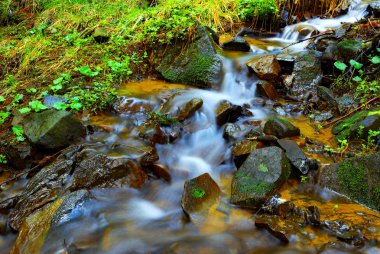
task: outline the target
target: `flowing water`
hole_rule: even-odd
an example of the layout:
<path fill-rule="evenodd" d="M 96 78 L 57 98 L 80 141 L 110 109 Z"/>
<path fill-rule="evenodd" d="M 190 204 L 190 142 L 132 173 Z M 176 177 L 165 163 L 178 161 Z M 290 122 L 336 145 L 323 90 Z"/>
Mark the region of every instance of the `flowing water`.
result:
<path fill-rule="evenodd" d="M 270 103 L 266 106 L 257 106 L 256 87 L 258 80 L 256 76 L 249 73 L 244 64 L 254 57 L 279 53 L 283 47 L 303 38 L 298 31 L 301 26 L 324 32 L 329 28 L 336 28 L 343 22 L 353 22 L 362 17 L 366 6 L 358 4 L 346 15 L 336 19 L 323 20 L 315 19 L 285 28 L 280 37 L 273 39 L 249 39 L 252 49 L 250 53 L 223 52 L 221 56 L 224 68 L 224 78 L 219 90 L 201 90 L 182 85 L 170 84 L 159 81 L 148 81 L 127 84 L 118 91 L 124 96 L 122 104 L 133 111 L 117 115 L 104 115 L 87 119 L 92 124 L 100 126 L 109 132 L 90 136 L 86 143 L 101 151 L 117 157 L 132 153 L 127 149 L 136 144 L 135 134 L 132 128 L 144 120 L 145 115 L 137 112 L 158 109 L 163 99 L 177 93 L 172 102 L 173 108 L 193 98 L 203 98 L 203 106 L 191 119 L 191 124 L 185 127 L 184 133 L 172 144 L 156 145 L 159 157 L 159 163 L 168 166 L 172 176 L 171 184 L 157 179 L 149 182 L 140 190 L 125 188 L 97 189 L 93 191 L 94 199 L 78 208 L 78 212 L 70 222 L 50 231 L 43 248 L 43 253 L 71 253 L 63 250 L 69 245 L 84 250 L 79 253 L 267 253 L 294 253 L 313 253 L 317 247 L 335 239 L 324 232 L 307 229 L 301 234 L 297 234 L 289 246 L 283 246 L 281 242 L 265 231 L 259 230 L 254 225 L 253 212 L 235 207 L 229 204 L 230 189 L 232 173 L 236 170 L 231 157 L 231 148 L 223 137 L 223 128 L 217 127 L 214 110 L 221 100 L 227 100 L 237 105 L 248 105 L 254 117 L 240 118 L 238 124 L 242 126 L 241 136 L 250 131 L 253 127 L 248 122 L 265 120 L 268 116 L 275 114 Z M 344 219 L 351 223 L 361 222 L 368 225 L 366 235 L 380 239 L 380 223 L 379 214 L 329 192 L 310 187 L 300 186 L 290 181 L 281 192 L 283 200 L 294 200 L 300 204 L 317 205 L 321 210 L 322 218 Z M 180 207 L 184 181 L 198 176 L 203 173 L 209 173 L 222 189 L 222 198 L 219 204 L 210 208 L 208 213 L 198 220 L 187 222 Z M 326 132 L 317 134 L 308 120 L 301 117 L 292 118 L 294 124 L 301 127 L 302 134 L 306 136 L 314 135 L 316 139 L 333 146 L 333 137 Z M 299 52 L 305 45 L 301 43 L 289 48 L 288 52 Z M 380 249 L 368 247 L 368 253 L 380 253 Z"/>

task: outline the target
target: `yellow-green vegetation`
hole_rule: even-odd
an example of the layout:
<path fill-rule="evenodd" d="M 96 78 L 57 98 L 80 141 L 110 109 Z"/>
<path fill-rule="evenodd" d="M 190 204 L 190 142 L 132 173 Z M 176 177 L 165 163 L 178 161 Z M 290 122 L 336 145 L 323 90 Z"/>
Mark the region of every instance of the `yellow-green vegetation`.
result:
<path fill-rule="evenodd" d="M 38 103 L 48 94 L 64 99 L 52 106 L 58 109 L 68 109 L 76 111 L 86 109 L 92 111 L 102 110 L 113 104 L 116 98 L 116 87 L 132 77 L 146 76 L 152 69 L 152 63 L 160 46 L 174 43 L 177 40 L 185 40 L 191 36 L 197 22 L 222 32 L 230 30 L 234 23 L 244 20 L 253 20 L 260 17 L 272 17 L 278 15 L 279 0 L 268 1 L 200 0 L 195 1 L 189 0 L 152 1 L 132 0 L 97 1 L 87 0 L 27 0 L 23 1 L 7 0 L 0 3 L 0 38 L 0 88 L 2 92 L 0 99 L 0 121 L 5 122 L 11 112 L 21 109 L 21 113 L 43 110 Z"/>

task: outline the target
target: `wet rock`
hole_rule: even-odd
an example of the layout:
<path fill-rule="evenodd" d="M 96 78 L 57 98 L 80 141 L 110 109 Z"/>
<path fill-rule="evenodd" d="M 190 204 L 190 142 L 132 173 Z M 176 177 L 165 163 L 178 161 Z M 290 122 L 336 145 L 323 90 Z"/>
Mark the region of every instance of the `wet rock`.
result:
<path fill-rule="evenodd" d="M 369 130 L 378 130 L 380 127 L 380 111 L 377 109 L 369 111 L 361 111 L 337 123 L 334 127 L 332 131 L 336 138 L 341 140 L 349 138 L 357 137 L 366 138 L 368 135 Z"/>
<path fill-rule="evenodd" d="M 221 79 L 222 63 L 216 52 L 213 42 L 206 28 L 198 25 L 193 38 L 190 42 L 188 40 L 174 44 L 163 50 L 163 57 L 160 59 L 158 67 L 156 69 L 164 78 L 173 82 L 178 83 L 192 85 L 200 87 L 211 87 L 218 84 L 219 80 Z"/>
<path fill-rule="evenodd" d="M 171 174 L 169 168 L 166 166 L 158 163 L 154 163 L 151 168 L 153 174 L 159 178 L 161 178 L 168 182 L 171 182 Z"/>
<path fill-rule="evenodd" d="M 0 235 L 5 235 L 7 233 L 8 229 L 8 216 L 3 214 L 0 214 Z"/>
<path fill-rule="evenodd" d="M 222 100 L 218 105 L 215 110 L 216 117 L 216 121 L 218 125 L 222 125 L 228 122 L 233 122 L 237 121 L 239 117 L 246 116 L 252 116 L 253 114 L 247 109 L 243 107 L 238 105 L 234 105 L 230 102 L 226 100 Z"/>
<path fill-rule="evenodd" d="M 369 12 L 369 16 L 370 15 L 374 18 L 380 18 L 380 4 L 378 3 L 373 3 L 368 6 L 367 11 Z"/>
<path fill-rule="evenodd" d="M 102 187 L 111 186 L 117 179 L 128 177 L 128 185 L 134 187 L 140 187 L 145 182 L 146 176 L 145 174 L 132 160 L 120 158 L 111 158 L 101 153 L 80 162 L 75 168 L 72 178 L 72 182 L 69 188 L 70 191 L 74 191 L 82 189 L 90 189 L 101 186 Z"/>
<path fill-rule="evenodd" d="M 286 119 L 277 117 L 272 117 L 274 118 L 271 118 L 265 123 L 263 132 L 268 135 L 272 135 L 275 136 L 279 138 L 291 137 L 300 135 L 300 129 L 296 127 L 290 122 Z"/>
<path fill-rule="evenodd" d="M 362 42 L 359 40 L 343 40 L 337 44 L 338 49 L 340 58 L 345 60 L 354 59 L 355 59 L 362 49 Z"/>
<path fill-rule="evenodd" d="M 58 149 L 66 147 L 75 143 L 86 136 L 86 129 L 81 122 L 75 119 L 72 113 L 65 111 L 58 111 L 54 109 L 50 109 L 45 111 L 36 113 L 32 113 L 15 118 L 12 124 L 15 125 L 19 124 L 23 127 L 25 135 L 33 145 L 43 149 Z"/>
<path fill-rule="evenodd" d="M 234 158 L 234 162 L 236 166 L 236 167 L 240 167 L 247 158 L 251 152 L 258 148 L 262 148 L 262 144 L 256 141 L 244 140 L 243 140 L 233 145 L 232 154 Z"/>
<path fill-rule="evenodd" d="M 317 94 L 319 98 L 327 102 L 329 106 L 331 106 L 334 110 L 339 112 L 338 104 L 333 93 L 329 88 L 322 86 L 318 86 L 317 90 Z"/>
<path fill-rule="evenodd" d="M 285 152 L 287 157 L 295 168 L 302 174 L 307 174 L 310 169 L 310 161 L 299 147 L 298 144 L 294 141 L 281 139 L 277 141 L 279 145 Z"/>
<path fill-rule="evenodd" d="M 212 205 L 218 202 L 221 192 L 220 188 L 217 184 L 211 177 L 209 174 L 206 173 L 196 178 L 186 181 L 184 187 L 184 192 L 182 196 L 182 207 L 186 214 L 191 215 L 198 213 L 207 212 Z"/>
<path fill-rule="evenodd" d="M 34 211 L 55 200 L 60 194 L 64 192 L 63 186 L 65 186 L 67 179 L 75 164 L 75 155 L 83 148 L 79 146 L 74 146 L 66 149 L 56 161 L 40 170 L 29 182 L 20 197 L 14 209 L 10 214 L 10 225 L 14 230 L 19 230 L 21 224 L 26 217 Z"/>
<path fill-rule="evenodd" d="M 176 119 L 181 122 L 189 118 L 195 114 L 195 112 L 201 108 L 203 104 L 203 100 L 199 98 L 194 98 L 181 107 L 179 112 L 177 116 L 173 117 Z"/>
<path fill-rule="evenodd" d="M 255 59 L 248 62 L 247 65 L 250 68 L 255 72 L 260 79 L 265 80 L 274 80 L 278 79 L 281 69 L 280 65 L 276 58 L 277 57 L 273 55 L 269 55 L 267 56 L 261 57 L 259 60 Z"/>
<path fill-rule="evenodd" d="M 321 58 L 322 54 L 317 51 L 307 51 L 301 53 L 296 59 L 293 72 L 294 78 L 292 83 L 288 90 L 289 95 L 296 97 L 300 99 L 305 99 L 311 94 L 315 95 L 317 92 L 317 86 L 321 83 L 322 79 Z"/>
<path fill-rule="evenodd" d="M 246 207 L 257 208 L 268 200 L 269 197 L 275 194 L 288 178 L 291 172 L 291 166 L 283 151 L 277 147 L 269 147 L 267 148 L 257 149 L 252 152 L 234 175 L 232 182 L 231 203 Z"/>
<path fill-rule="evenodd" d="M 148 167 L 152 165 L 157 161 L 159 160 L 159 155 L 158 157 L 157 151 L 154 147 L 148 146 L 138 146 L 140 147 L 136 147 L 142 152 L 138 155 L 138 160 L 141 166 L 146 167 Z"/>
<path fill-rule="evenodd" d="M 333 118 L 334 116 L 334 114 L 330 111 L 322 113 L 315 113 L 315 117 L 314 118 L 315 122 L 324 122 Z"/>
<path fill-rule="evenodd" d="M 218 46 L 220 42 L 220 38 L 217 32 L 211 28 L 207 26 L 205 26 L 205 27 L 211 36 L 214 42 L 215 42 Z"/>
<path fill-rule="evenodd" d="M 225 50 L 238 51 L 249 52 L 250 50 L 250 46 L 243 38 L 239 37 L 235 37 L 230 40 L 221 44 L 221 47 Z"/>
<path fill-rule="evenodd" d="M 336 99 L 338 106 L 339 111 L 341 114 L 345 114 L 353 108 L 355 108 L 358 106 L 358 102 L 356 98 L 352 95 L 350 95 L 346 94 Z"/>
<path fill-rule="evenodd" d="M 152 143 L 155 144 L 157 143 L 162 144 L 168 143 L 169 139 L 162 130 L 159 123 L 156 122 L 151 120 L 148 120 L 144 122 L 139 126 L 136 129 L 140 138 L 148 140 Z"/>
<path fill-rule="evenodd" d="M 231 123 L 227 123 L 224 128 L 223 138 L 229 141 L 232 140 L 236 139 L 240 136 L 241 130 L 241 129 L 238 125 Z"/>
<path fill-rule="evenodd" d="M 249 28 L 243 27 L 236 35 L 236 36 L 241 37 L 253 37 L 270 38 L 275 37 L 279 34 L 277 33 L 264 31 L 258 30 L 253 30 Z"/>
<path fill-rule="evenodd" d="M 93 36 L 94 40 L 98 43 L 101 43 L 108 42 L 110 37 L 109 33 L 107 29 L 103 27 L 98 27 L 94 29 Z"/>
<path fill-rule="evenodd" d="M 45 106 L 49 107 L 53 107 L 55 103 L 66 103 L 66 100 L 63 98 L 62 98 L 55 96 L 50 95 L 46 95 L 44 98 L 44 102 L 43 102 Z"/>
<path fill-rule="evenodd" d="M 58 199 L 39 210 L 28 216 L 22 226 L 18 237 L 12 249 L 11 253 L 41 253 L 39 252 L 49 253 L 44 251 L 44 245 L 50 241 L 49 236 L 55 234 L 51 233 L 60 226 L 77 218 L 84 215 L 85 212 L 83 206 L 91 197 L 90 192 L 84 190 L 72 193 Z"/>
<path fill-rule="evenodd" d="M 257 89 L 258 93 L 270 99 L 271 100 L 276 100 L 278 96 L 275 86 L 271 83 L 269 82 L 262 82 L 264 81 L 257 83 Z"/>
<path fill-rule="evenodd" d="M 326 221 L 323 223 L 323 227 L 329 231 L 334 235 L 340 240 L 357 246 L 362 245 L 363 245 L 366 240 L 365 236 L 359 231 L 361 230 L 357 230 L 347 224 L 343 221 L 336 220 L 334 221 Z"/>
<path fill-rule="evenodd" d="M 281 73 L 286 75 L 290 75 L 293 73 L 295 61 L 295 57 L 291 55 L 283 53 L 281 53 L 276 56 L 276 58 L 277 60 L 280 65 L 281 71 Z"/>
<path fill-rule="evenodd" d="M 267 230 L 274 236 L 280 240 L 285 243 L 289 243 L 293 235 L 299 230 L 299 226 L 297 224 L 293 224 L 290 220 L 285 223 L 280 223 L 281 219 L 276 216 L 263 215 L 261 216 L 256 218 L 255 223 L 255 225 L 259 228 L 263 228 Z"/>
<path fill-rule="evenodd" d="M 344 161 L 330 165 L 321 170 L 319 178 L 319 183 L 322 187 L 326 187 L 347 196 L 376 210 L 380 211 L 380 166 L 380 153 L 376 153 L 372 155 L 346 159 Z"/>

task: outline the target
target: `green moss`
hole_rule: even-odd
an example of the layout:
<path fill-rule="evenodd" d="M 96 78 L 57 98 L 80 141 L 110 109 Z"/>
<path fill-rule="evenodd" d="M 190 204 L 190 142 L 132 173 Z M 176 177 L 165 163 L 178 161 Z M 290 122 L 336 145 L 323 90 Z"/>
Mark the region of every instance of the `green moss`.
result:
<path fill-rule="evenodd" d="M 239 180 L 239 186 L 238 186 L 240 195 L 241 194 L 252 194 L 263 195 L 269 192 L 273 189 L 274 185 L 274 184 L 262 181 L 259 181 L 255 180 L 251 177 L 245 172 L 241 171 L 236 172 L 236 176 Z"/>
<path fill-rule="evenodd" d="M 201 188 L 195 188 L 191 190 L 192 197 L 200 199 L 204 197 L 206 193 L 205 190 L 204 190 Z"/>
<path fill-rule="evenodd" d="M 349 193 L 350 197 L 361 200 L 365 197 L 368 201 L 368 192 L 369 190 L 367 185 L 366 176 L 366 170 L 364 166 L 359 164 L 360 165 L 353 165 L 348 159 L 340 164 L 337 174 L 339 182 L 340 187 L 344 192 Z"/>
<path fill-rule="evenodd" d="M 332 131 L 336 136 L 337 134 L 337 139 L 344 140 L 342 139 L 346 139 L 350 136 L 353 135 L 353 129 L 368 115 L 368 111 L 361 111 L 348 118 L 344 120 L 339 122 L 333 129 Z"/>
<path fill-rule="evenodd" d="M 268 172 L 268 167 L 264 164 L 260 164 L 258 168 L 259 171 L 262 172 Z"/>

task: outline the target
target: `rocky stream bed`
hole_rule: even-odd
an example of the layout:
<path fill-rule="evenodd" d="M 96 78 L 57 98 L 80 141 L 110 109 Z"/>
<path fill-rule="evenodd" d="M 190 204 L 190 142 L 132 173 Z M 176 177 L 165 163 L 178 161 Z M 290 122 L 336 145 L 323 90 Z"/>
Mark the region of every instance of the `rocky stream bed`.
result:
<path fill-rule="evenodd" d="M 379 109 L 375 102 L 367 111 L 361 111 L 326 129 L 317 126 L 347 113 L 357 102 L 350 97 L 336 95 L 326 86 L 334 61 L 358 54 L 355 47 L 348 46 L 358 41 L 346 37 L 350 32 L 350 23 L 368 15 L 365 5 L 359 4 L 345 15 L 334 20 L 314 19 L 285 28 L 282 33 L 257 34 L 248 28 L 236 35 L 220 37 L 199 25 L 191 42 L 184 45 L 180 43 L 164 50 L 156 69 L 166 81 L 148 79 L 141 82 L 129 83 L 119 89 L 119 99 L 112 112 L 94 116 L 82 115 L 76 116 L 68 112 L 50 109 L 37 113 L 14 115 L 13 124 L 22 126 L 29 143 L 7 146 L 7 155 L 14 168 L 28 170 L 11 181 L 15 174 L 5 169 L 0 178 L 0 253 L 9 253 L 380 253 L 380 151 L 347 158 L 327 152 L 325 148 L 337 147 L 337 136 L 346 138 L 355 134 L 359 126 L 365 134 L 380 127 Z M 317 40 L 295 43 L 318 34 Z M 56 99 L 45 98 L 46 106 Z"/>

